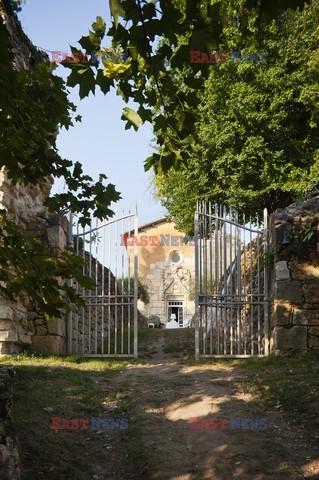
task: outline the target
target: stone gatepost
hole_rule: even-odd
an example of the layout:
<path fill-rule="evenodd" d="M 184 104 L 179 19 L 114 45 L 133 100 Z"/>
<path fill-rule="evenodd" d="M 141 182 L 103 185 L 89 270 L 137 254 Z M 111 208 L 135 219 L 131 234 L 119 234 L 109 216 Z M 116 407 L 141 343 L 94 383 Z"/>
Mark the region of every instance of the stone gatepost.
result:
<path fill-rule="evenodd" d="M 318 225 L 319 219 L 319 195 L 307 201 L 300 204 L 293 204 L 286 208 L 277 210 L 270 218 L 270 254 L 273 265 L 271 277 L 271 302 L 270 333 L 270 349 L 277 354 L 310 350 L 314 349 L 319 350 L 319 233 Z"/>

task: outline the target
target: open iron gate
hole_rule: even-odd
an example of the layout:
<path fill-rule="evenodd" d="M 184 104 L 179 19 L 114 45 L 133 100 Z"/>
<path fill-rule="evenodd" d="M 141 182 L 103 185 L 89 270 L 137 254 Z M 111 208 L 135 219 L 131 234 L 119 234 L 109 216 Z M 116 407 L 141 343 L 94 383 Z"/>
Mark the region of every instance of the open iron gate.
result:
<path fill-rule="evenodd" d="M 94 357 L 138 357 L 138 312 L 137 308 L 138 292 L 138 249 L 136 245 L 132 247 L 125 240 L 125 233 L 131 232 L 138 235 L 138 217 L 137 212 L 124 214 L 105 222 L 99 223 L 97 219 L 94 226 L 83 228 L 77 223 L 74 229 L 70 218 L 69 243 L 83 260 L 83 274 L 93 279 L 94 288 L 90 290 L 82 288 L 73 281 L 72 284 L 78 294 L 84 299 L 86 306 L 79 309 L 74 309 L 68 316 L 67 328 L 68 332 L 68 353 Z"/>
<path fill-rule="evenodd" d="M 267 221 L 267 209 L 264 210 L 264 225 L 253 225 L 250 219 L 239 222 L 237 213 L 231 209 L 206 203 L 197 205 L 195 216 L 195 305 L 196 313 L 195 336 L 195 359 L 203 357 L 244 357 L 269 355 L 268 299 L 268 281 L 267 258 L 268 244 Z"/>

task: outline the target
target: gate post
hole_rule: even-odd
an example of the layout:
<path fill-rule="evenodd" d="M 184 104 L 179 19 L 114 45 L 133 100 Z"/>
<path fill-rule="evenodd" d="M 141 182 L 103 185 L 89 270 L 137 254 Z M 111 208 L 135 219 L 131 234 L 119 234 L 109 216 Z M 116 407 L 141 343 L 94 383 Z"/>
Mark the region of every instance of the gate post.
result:
<path fill-rule="evenodd" d="M 137 242 L 134 242 L 134 358 L 138 358 L 138 311 L 137 307 L 138 297 L 138 249 Z M 138 220 L 137 205 L 136 207 L 134 219 L 134 233 L 135 237 L 133 238 L 138 238 Z"/>
<path fill-rule="evenodd" d="M 195 244 L 195 359 L 198 360 L 200 359 L 199 344 L 199 287 L 198 270 L 199 266 L 198 257 L 198 221 L 199 217 L 198 212 L 198 203 L 197 205 L 194 220 Z"/>

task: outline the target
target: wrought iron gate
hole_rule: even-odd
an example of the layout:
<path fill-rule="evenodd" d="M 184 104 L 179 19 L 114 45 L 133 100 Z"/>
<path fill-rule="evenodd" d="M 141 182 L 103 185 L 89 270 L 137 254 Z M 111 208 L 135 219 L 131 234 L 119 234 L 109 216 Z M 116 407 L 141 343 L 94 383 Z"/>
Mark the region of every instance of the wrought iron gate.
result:
<path fill-rule="evenodd" d="M 263 356 L 269 354 L 268 299 L 268 281 L 267 258 L 268 244 L 267 221 L 267 209 L 264 210 L 264 225 L 253 225 L 250 219 L 239 222 L 238 215 L 234 210 L 210 204 L 198 204 L 195 216 L 195 305 L 196 313 L 195 336 L 195 359 L 202 357 L 236 357 Z"/>
<path fill-rule="evenodd" d="M 127 234 L 133 233 L 138 235 L 138 219 L 137 212 L 125 214 L 103 223 L 96 222 L 94 227 L 84 229 L 78 224 L 73 232 L 71 227 L 69 234 L 69 242 L 74 248 L 76 252 L 83 260 L 83 274 L 93 279 L 94 288 L 90 290 L 81 288 L 73 281 L 73 286 L 78 294 L 84 299 L 86 306 L 79 309 L 74 309 L 68 316 L 67 328 L 68 332 L 68 353 L 85 356 L 110 357 L 138 357 L 138 314 L 137 307 L 138 285 L 138 250 L 135 244 L 132 248 L 126 240 Z"/>

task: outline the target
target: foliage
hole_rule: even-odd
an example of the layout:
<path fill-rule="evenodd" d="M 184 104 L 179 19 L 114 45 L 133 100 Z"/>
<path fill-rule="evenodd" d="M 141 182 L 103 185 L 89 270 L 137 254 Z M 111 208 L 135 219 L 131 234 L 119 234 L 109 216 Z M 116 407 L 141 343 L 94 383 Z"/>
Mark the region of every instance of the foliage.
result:
<path fill-rule="evenodd" d="M 0 87 L 0 167 L 6 167 L 8 177 L 14 183 L 35 184 L 40 183 L 48 176 L 65 179 L 67 193 L 57 194 L 47 200 L 47 204 L 51 211 L 60 212 L 71 211 L 81 216 L 81 224 L 89 224 L 90 210 L 94 209 L 94 215 L 100 219 L 114 215 L 109 206 L 112 201 L 117 201 L 120 197 L 113 184 L 104 186 L 103 182 L 107 177 L 102 173 L 98 182 L 94 183 L 91 177 L 84 174 L 80 163 L 67 160 L 60 157 L 56 145 L 57 127 L 69 129 L 72 125 L 75 107 L 68 99 L 64 80 L 52 74 L 56 66 L 44 61 L 36 64 L 33 69 L 15 69 L 7 29 L 0 18 L 0 38 L 2 47 L 0 53 L 1 70 Z M 80 115 L 74 119 L 80 121 Z"/>
<path fill-rule="evenodd" d="M 57 194 L 47 200 L 46 204 L 50 211 L 63 213 L 70 211 L 78 215 L 83 226 L 89 223 L 92 209 L 93 215 L 101 219 L 114 215 L 109 205 L 121 197 L 112 184 L 104 185 L 105 175 L 101 175 L 97 183 L 89 176 L 84 174 L 80 163 L 61 158 L 56 146 L 56 137 L 59 128 L 70 128 L 74 121 L 81 121 L 80 115 L 75 117 L 75 106 L 68 100 L 66 87 L 64 81 L 53 74 L 55 68 L 30 42 L 23 32 L 14 12 L 20 9 L 21 1 L 4 0 L 3 6 L 14 21 L 16 41 L 25 47 L 30 55 L 28 68 L 21 68 L 13 54 L 10 37 L 2 17 L 0 15 L 0 61 L 1 65 L 0 84 L 0 168 L 4 168 L 7 176 L 12 183 L 41 184 L 49 178 L 64 178 L 67 193 Z M 67 280 L 74 276 L 79 284 L 89 288 L 92 283 L 82 275 L 82 262 L 70 251 L 65 251 L 57 258 L 49 255 L 42 244 L 33 237 L 25 237 L 3 212 L 1 213 L 0 246 L 0 266 L 1 294 L 12 300 L 21 294 L 27 295 L 36 303 L 38 308 L 50 316 L 60 316 L 63 309 L 68 309 L 68 300 L 77 305 L 83 305 L 83 302 L 67 284 Z"/>
<path fill-rule="evenodd" d="M 306 226 L 304 229 L 304 233 L 303 242 L 308 242 L 312 239 L 317 236 L 317 227 L 316 225 L 312 225 L 310 226 Z"/>
<path fill-rule="evenodd" d="M 119 278 L 118 280 L 117 278 L 118 291 L 119 291 L 123 294 L 129 294 L 133 295 L 134 291 L 134 279 L 135 278 L 131 277 L 129 282 L 128 276 L 123 279 Z M 139 279 L 138 280 L 138 299 L 142 301 L 144 304 L 148 304 L 150 302 L 149 293 L 148 287 Z"/>
<path fill-rule="evenodd" d="M 160 326 L 160 321 L 161 323 L 160 317 L 157 315 L 150 315 L 148 319 L 148 323 L 154 323 L 155 326 L 158 327 Z"/>
<path fill-rule="evenodd" d="M 12 220 L 8 217 L 4 211 L 0 211 L 0 290 L 1 295 L 8 299 L 13 300 L 21 295 L 26 295 L 33 300 L 41 311 L 52 318 L 61 316 L 61 308 L 65 311 L 69 310 L 69 302 L 79 306 L 85 306 L 84 302 L 68 284 L 68 280 L 75 277 L 80 286 L 87 288 L 93 288 L 92 280 L 82 275 L 82 259 L 77 256 L 73 250 L 63 250 L 58 257 L 50 256 L 47 252 L 47 246 L 32 236 L 24 236 Z"/>
<path fill-rule="evenodd" d="M 268 24 L 284 10 L 288 8 L 295 8 L 304 4 L 302 0 L 281 0 L 274 2 L 262 2 L 258 0 L 238 0 L 234 2 L 203 0 L 160 0 L 156 1 L 136 0 L 110 0 L 110 7 L 114 22 L 107 34 L 112 37 L 113 47 L 119 47 L 130 52 L 130 68 L 117 74 L 115 64 L 112 76 L 106 77 L 97 62 L 91 61 L 84 68 L 80 65 L 65 63 L 66 67 L 72 70 L 67 83 L 72 86 L 79 85 L 81 98 L 87 96 L 98 85 L 105 94 L 113 87 L 117 87 L 117 92 L 125 102 L 134 101 L 138 106 L 137 113 L 143 122 L 152 121 L 159 150 L 148 158 L 145 165 L 146 170 L 153 167 L 157 170 L 168 171 L 171 167 L 180 168 L 188 163 L 194 152 L 198 152 L 200 148 L 196 127 L 201 90 L 210 73 L 209 64 L 190 64 L 190 51 L 209 51 L 221 44 L 224 28 L 236 29 L 241 26 L 249 12 L 253 12 L 263 23 Z M 99 52 L 105 35 L 105 23 L 102 18 L 98 17 L 89 34 L 79 40 L 80 45 L 88 51 Z M 136 126 L 132 119 L 124 117 L 127 121 L 126 128 Z M 119 21 L 120 16 L 126 21 L 124 27 Z M 251 27 L 258 29 L 257 23 Z"/>
<path fill-rule="evenodd" d="M 186 167 L 180 171 L 171 171 L 167 174 L 159 173 L 155 176 L 156 194 L 180 228 L 190 234 L 193 227 L 193 215 L 197 200 L 209 200 L 234 206 L 240 211 L 250 215 L 261 214 L 265 206 L 271 211 L 289 204 L 305 192 L 315 189 L 319 182 L 319 154 L 318 97 L 319 77 L 318 34 L 319 2 L 314 0 L 301 11 L 284 13 L 271 23 L 262 24 L 256 12 L 251 11 L 239 24 L 224 28 L 220 45 L 220 51 L 236 50 L 250 52 L 267 51 L 267 64 L 243 63 L 227 63 L 212 66 L 198 110 L 197 135 L 202 148 L 200 154 L 193 154 Z"/>

